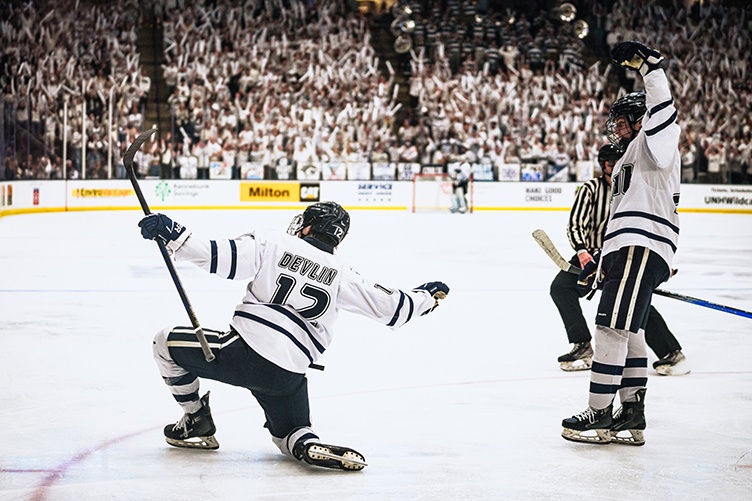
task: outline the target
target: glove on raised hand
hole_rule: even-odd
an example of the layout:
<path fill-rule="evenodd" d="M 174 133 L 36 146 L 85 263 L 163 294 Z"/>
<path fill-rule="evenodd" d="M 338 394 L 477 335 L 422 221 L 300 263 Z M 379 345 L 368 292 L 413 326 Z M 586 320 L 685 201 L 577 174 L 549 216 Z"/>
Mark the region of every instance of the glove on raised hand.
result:
<path fill-rule="evenodd" d="M 597 278 L 598 264 L 600 254 L 596 254 L 583 268 L 578 277 L 577 287 L 580 297 L 588 296 L 588 299 L 591 299 L 596 290 L 602 288 L 604 274 L 602 270 L 599 278 Z M 596 288 L 593 287 L 594 282 L 597 280 Z"/>
<path fill-rule="evenodd" d="M 651 71 L 660 68 L 665 59 L 658 51 L 654 50 L 639 42 L 633 41 L 628 41 L 617 44 L 611 51 L 611 57 L 614 63 L 627 69 L 635 71 L 639 71 L 642 76 L 644 76 Z"/>
<path fill-rule="evenodd" d="M 445 298 L 449 292 L 449 287 L 442 282 L 434 281 L 436 282 L 430 282 L 420 285 L 413 290 L 426 290 L 434 298 L 439 300 Z"/>
<path fill-rule="evenodd" d="M 436 282 L 430 282 L 420 285 L 413 290 L 424 290 L 428 292 L 435 300 L 435 304 L 429 309 L 422 313 L 421 315 L 425 315 L 433 311 L 438 305 L 440 300 L 445 299 L 449 291 L 449 287 L 442 282 L 434 281 Z"/>
<path fill-rule="evenodd" d="M 180 224 L 173 221 L 166 215 L 157 213 L 146 215 L 138 224 L 143 238 L 151 240 L 159 239 L 173 252 L 183 244 L 190 234 L 185 227 Z"/>

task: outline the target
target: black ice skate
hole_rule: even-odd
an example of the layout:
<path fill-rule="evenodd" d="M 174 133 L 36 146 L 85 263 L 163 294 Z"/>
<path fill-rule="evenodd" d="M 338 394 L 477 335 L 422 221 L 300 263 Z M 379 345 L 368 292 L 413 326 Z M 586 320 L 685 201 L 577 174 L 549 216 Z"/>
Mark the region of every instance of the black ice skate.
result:
<path fill-rule="evenodd" d="M 180 421 L 173 425 L 167 425 L 164 430 L 165 439 L 168 444 L 177 447 L 215 450 L 220 447 L 214 436 L 216 429 L 210 412 L 209 401 L 209 391 L 200 400 L 202 408 L 195 412 L 190 414 L 184 414 Z"/>
<path fill-rule="evenodd" d="M 663 358 L 653 363 L 653 367 L 659 375 L 670 376 L 684 375 L 688 374 L 690 370 L 686 363 L 686 357 L 679 349 L 671 352 Z"/>
<path fill-rule="evenodd" d="M 294 457 L 313 465 L 327 468 L 340 469 L 347 471 L 358 471 L 363 469 L 367 464 L 363 456 L 359 453 L 349 448 L 339 446 L 324 444 L 317 442 L 305 442 L 301 440 L 296 443 L 293 449 L 293 453 Z"/>
<path fill-rule="evenodd" d="M 568 353 L 558 357 L 558 361 L 560 364 L 560 368 L 564 371 L 576 371 L 587 370 L 591 368 L 593 352 L 590 342 L 574 343 L 572 350 Z"/>
<path fill-rule="evenodd" d="M 562 437 L 571 441 L 601 444 L 606 444 L 610 442 L 611 438 L 610 430 L 612 426 L 612 404 L 606 408 L 599 410 L 589 407 L 584 411 L 562 421 L 563 430 Z"/>
<path fill-rule="evenodd" d="M 616 443 L 630 445 L 640 446 L 645 444 L 645 441 L 643 432 L 646 428 L 646 423 L 644 411 L 644 401 L 646 389 L 642 388 L 636 392 L 637 401 L 633 402 L 624 402 L 620 408 L 615 412 L 611 429 L 611 441 Z"/>

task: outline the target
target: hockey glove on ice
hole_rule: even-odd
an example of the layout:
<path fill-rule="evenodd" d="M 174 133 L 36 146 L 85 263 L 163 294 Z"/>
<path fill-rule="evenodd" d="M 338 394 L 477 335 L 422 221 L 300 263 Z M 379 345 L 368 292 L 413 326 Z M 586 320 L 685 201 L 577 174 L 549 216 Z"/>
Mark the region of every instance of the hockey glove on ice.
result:
<path fill-rule="evenodd" d="M 440 300 L 445 299 L 449 291 L 449 287 L 442 282 L 430 282 L 420 285 L 413 290 L 424 290 L 428 292 L 435 300 L 435 304 L 429 309 L 422 313 L 421 315 L 425 315 L 429 313 L 435 309 L 438 305 Z"/>
<path fill-rule="evenodd" d="M 611 51 L 611 56 L 614 63 L 627 69 L 639 72 L 643 76 L 655 69 L 660 68 L 665 59 L 658 51 L 654 50 L 639 42 L 633 41 L 628 41 L 617 44 Z"/>
<path fill-rule="evenodd" d="M 143 238 L 155 241 L 158 237 L 170 250 L 174 252 L 183 244 L 190 234 L 185 227 L 171 220 L 168 216 L 157 213 L 146 215 L 138 224 Z"/>
<path fill-rule="evenodd" d="M 597 279 L 598 264 L 600 254 L 596 254 L 591 261 L 586 264 L 578 276 L 577 289 L 581 298 L 587 296 L 587 299 L 591 299 L 597 289 L 602 288 L 602 286 L 604 275 L 601 269 L 601 276 Z M 597 280 L 597 283 L 594 288 L 595 281 Z"/>

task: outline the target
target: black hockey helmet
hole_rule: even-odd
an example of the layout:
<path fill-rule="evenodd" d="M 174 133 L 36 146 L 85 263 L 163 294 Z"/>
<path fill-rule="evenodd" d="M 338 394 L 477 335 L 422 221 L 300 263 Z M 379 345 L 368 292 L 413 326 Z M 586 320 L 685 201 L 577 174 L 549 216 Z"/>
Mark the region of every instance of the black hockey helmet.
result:
<path fill-rule="evenodd" d="M 631 128 L 634 129 L 634 125 L 644 116 L 647 111 L 646 102 L 646 95 L 642 92 L 634 92 L 625 95 L 620 98 L 611 106 L 606 126 L 606 132 L 611 143 L 616 144 L 621 144 L 623 140 L 615 131 L 617 117 L 625 117 Z M 628 144 L 628 139 L 625 144 Z"/>
<path fill-rule="evenodd" d="M 295 217 L 288 228 L 288 233 L 297 236 L 300 231 L 307 226 L 311 226 L 312 236 L 334 247 L 338 246 L 348 233 L 350 225 L 350 218 L 348 212 L 335 202 L 327 201 L 315 203 L 307 207 L 303 213 L 296 216 Z"/>
<path fill-rule="evenodd" d="M 601 147 L 598 153 L 597 161 L 603 171 L 605 168 L 605 161 L 614 162 L 619 160 L 623 155 L 625 151 L 621 145 L 617 145 L 608 143 Z"/>

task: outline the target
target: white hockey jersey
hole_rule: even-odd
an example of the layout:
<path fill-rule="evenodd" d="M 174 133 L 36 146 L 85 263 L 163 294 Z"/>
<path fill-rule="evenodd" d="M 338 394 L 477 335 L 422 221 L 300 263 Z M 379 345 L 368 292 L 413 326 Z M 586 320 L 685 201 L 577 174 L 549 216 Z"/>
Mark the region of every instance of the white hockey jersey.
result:
<path fill-rule="evenodd" d="M 305 373 L 307 367 L 318 359 L 331 343 L 333 335 L 333 327 L 340 309 L 361 314 L 395 329 L 431 308 L 436 303 L 427 291 L 415 290 L 407 292 L 382 286 L 364 278 L 336 257 L 299 238 L 280 233 L 255 231 L 230 240 L 204 240 L 195 236 L 190 236 L 174 254 L 175 260 L 191 262 L 203 269 L 224 278 L 235 280 L 250 280 L 243 301 L 236 307 L 231 325 L 254 350 L 268 360 L 291 372 Z"/>
<path fill-rule="evenodd" d="M 659 254 L 671 269 L 674 255 L 677 249 L 679 233 L 679 220 L 676 208 L 679 202 L 681 165 L 679 149 L 680 126 L 676 123 L 677 113 L 670 92 L 667 78 L 662 68 L 649 73 L 644 77 L 647 112 L 643 119 L 641 129 L 613 170 L 611 212 L 604 240 L 602 256 L 632 245 L 645 247 Z"/>

